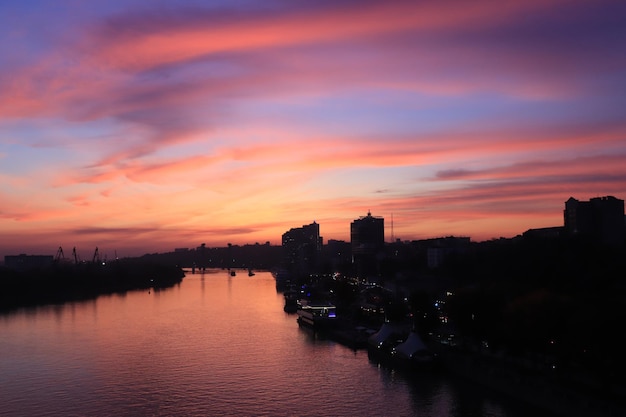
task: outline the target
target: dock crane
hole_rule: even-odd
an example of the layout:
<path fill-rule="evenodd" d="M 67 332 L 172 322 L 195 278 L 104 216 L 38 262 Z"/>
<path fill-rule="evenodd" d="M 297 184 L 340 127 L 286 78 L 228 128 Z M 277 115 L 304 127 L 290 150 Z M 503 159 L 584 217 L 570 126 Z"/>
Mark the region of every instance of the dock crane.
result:
<path fill-rule="evenodd" d="M 72 252 L 73 254 L 74 260 L 76 265 L 77 265 L 81 262 L 80 261 L 76 251 L 76 247 L 74 247 Z"/>
<path fill-rule="evenodd" d="M 59 262 L 65 259 L 63 251 L 62 246 L 59 246 L 57 253 L 55 257 L 55 261 L 58 262 Z"/>

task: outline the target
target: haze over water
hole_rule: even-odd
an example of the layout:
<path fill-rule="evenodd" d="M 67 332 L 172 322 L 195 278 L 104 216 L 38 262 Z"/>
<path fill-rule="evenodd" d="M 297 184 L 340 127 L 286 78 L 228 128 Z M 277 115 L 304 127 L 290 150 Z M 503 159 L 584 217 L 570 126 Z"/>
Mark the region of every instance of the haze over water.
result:
<path fill-rule="evenodd" d="M 464 382 L 430 374 L 417 375 L 412 378 L 378 367 L 369 361 L 365 351 L 354 351 L 328 340 L 322 340 L 299 328 L 294 317 L 283 312 L 283 296 L 276 291 L 274 278 L 267 272 L 258 272 L 253 278 L 242 272 L 233 278 L 222 270 L 202 275 L 188 275 L 178 287 L 160 291 L 138 291 L 123 295 L 101 296 L 97 300 L 23 310 L 0 317 L 0 416 L 205 416 L 209 415 L 252 416 L 427 416 L 450 417 L 485 416 L 504 417 L 542 414 L 521 404 Z"/>

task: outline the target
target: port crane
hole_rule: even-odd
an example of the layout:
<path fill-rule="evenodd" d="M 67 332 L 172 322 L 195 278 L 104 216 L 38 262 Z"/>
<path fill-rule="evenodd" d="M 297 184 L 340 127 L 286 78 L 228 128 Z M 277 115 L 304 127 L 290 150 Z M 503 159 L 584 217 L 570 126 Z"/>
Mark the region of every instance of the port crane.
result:
<path fill-rule="evenodd" d="M 77 266 L 80 262 L 80 260 L 77 254 L 76 247 L 74 247 L 72 252 L 75 263 Z"/>
<path fill-rule="evenodd" d="M 65 259 L 63 251 L 62 246 L 59 246 L 55 257 L 55 261 L 57 262 L 61 261 Z"/>
<path fill-rule="evenodd" d="M 62 246 L 59 246 L 55 258 L 55 262 L 61 262 L 66 260 L 64 253 Z M 94 251 L 92 259 L 92 263 L 100 263 L 101 260 L 98 247 L 96 247 Z M 81 263 L 81 260 L 77 252 L 76 247 L 73 247 L 72 252 L 72 256 L 75 264 L 77 265 Z M 106 256 L 105 259 L 106 261 Z"/>

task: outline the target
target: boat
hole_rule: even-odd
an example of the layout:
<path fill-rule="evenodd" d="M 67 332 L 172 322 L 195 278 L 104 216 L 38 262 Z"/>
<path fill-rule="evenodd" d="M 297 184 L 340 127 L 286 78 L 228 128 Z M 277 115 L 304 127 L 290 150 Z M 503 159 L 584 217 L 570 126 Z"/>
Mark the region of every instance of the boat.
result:
<path fill-rule="evenodd" d="M 297 310 L 298 318 L 297 320 L 300 325 L 307 326 L 316 329 L 322 329 L 332 327 L 336 321 L 336 306 L 330 303 L 311 303 L 305 300 L 300 300 L 300 306 Z"/>
<path fill-rule="evenodd" d="M 367 343 L 368 339 L 376 330 L 361 326 L 353 326 L 344 324 L 344 325 L 335 326 L 330 333 L 330 338 L 354 350 L 365 349 L 367 348 Z"/>
<path fill-rule="evenodd" d="M 272 275 L 274 276 L 276 283 L 276 290 L 282 291 L 290 285 L 291 285 L 291 274 L 287 269 L 283 268 L 278 268 L 272 271 Z"/>
<path fill-rule="evenodd" d="M 230 276 L 236 276 L 236 271 L 233 269 L 231 269 L 230 272 Z"/>
<path fill-rule="evenodd" d="M 248 276 L 254 276 L 255 274 L 250 267 L 248 270 Z"/>
<path fill-rule="evenodd" d="M 285 298 L 284 311 L 287 313 L 295 313 L 299 310 L 298 309 L 297 301 L 293 299 L 289 298 Z"/>
<path fill-rule="evenodd" d="M 289 289 L 284 292 L 284 296 L 285 302 L 284 307 L 284 311 L 288 313 L 296 313 L 299 307 L 299 292 L 295 288 L 295 286 L 291 286 Z"/>

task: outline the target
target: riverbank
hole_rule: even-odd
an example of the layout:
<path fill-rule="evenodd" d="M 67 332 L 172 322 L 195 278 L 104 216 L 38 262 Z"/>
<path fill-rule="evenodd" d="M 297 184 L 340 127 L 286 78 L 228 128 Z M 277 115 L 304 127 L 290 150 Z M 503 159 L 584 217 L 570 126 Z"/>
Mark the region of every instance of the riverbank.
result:
<path fill-rule="evenodd" d="M 580 417 L 626 417 L 626 387 L 606 384 L 603 386 L 599 381 L 583 380 L 572 375 L 539 371 L 523 365 L 510 358 L 500 357 L 467 350 L 442 344 L 437 341 L 432 341 L 427 344 L 437 356 L 436 372 L 444 372 L 452 376 L 458 377 L 542 409 L 555 416 Z M 338 319 L 333 326 L 316 330 L 321 336 L 355 350 L 368 350 L 367 338 L 378 330 L 352 320 Z M 403 367 L 397 370 L 410 374 L 423 371 Z M 386 362 L 389 367 L 394 365 Z"/>
<path fill-rule="evenodd" d="M 182 269 L 176 266 L 144 261 L 139 259 L 128 258 L 102 263 L 56 263 L 47 267 L 22 271 L 18 271 L 5 268 L 0 269 L 0 311 L 5 312 L 24 307 L 48 304 L 54 304 L 95 298 L 100 295 L 144 289 L 160 289 L 170 287 L 181 282 L 185 275 Z"/>
<path fill-rule="evenodd" d="M 601 417 L 621 417 L 626 416 L 626 407 L 623 392 L 620 394 L 618 386 L 611 389 L 597 385 L 584 385 L 567 376 L 548 375 L 538 372 L 532 372 L 500 358 L 496 358 L 452 348 L 442 348 L 438 353 L 445 371 L 458 376 L 544 409 L 559 416 L 578 417 L 596 416 Z"/>

